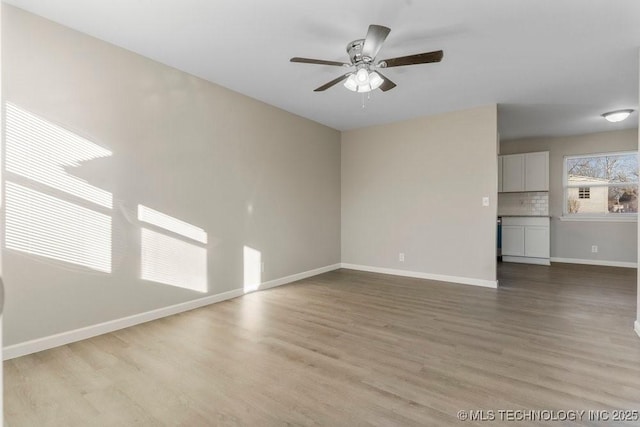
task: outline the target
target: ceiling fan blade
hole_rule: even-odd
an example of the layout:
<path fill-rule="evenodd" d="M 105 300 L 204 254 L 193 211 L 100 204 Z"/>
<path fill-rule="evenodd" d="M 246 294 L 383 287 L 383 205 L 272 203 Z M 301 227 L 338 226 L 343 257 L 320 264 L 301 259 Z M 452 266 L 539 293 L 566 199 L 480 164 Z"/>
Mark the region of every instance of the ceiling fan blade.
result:
<path fill-rule="evenodd" d="M 342 62 L 323 60 L 314 59 L 308 58 L 294 57 L 290 59 L 290 62 L 300 63 L 315 64 L 325 65 L 338 66 L 343 66 L 347 67 L 352 65 Z"/>
<path fill-rule="evenodd" d="M 351 75 L 353 73 L 347 73 L 319 87 L 314 90 L 315 92 L 324 91 L 329 88 L 343 81 Z"/>
<path fill-rule="evenodd" d="M 373 60 L 376 56 L 381 48 L 390 31 L 388 27 L 377 25 L 370 25 L 364 43 L 362 50 L 362 56 L 371 58 Z"/>
<path fill-rule="evenodd" d="M 381 62 L 377 65 L 384 68 L 427 63 L 440 62 L 443 57 L 443 53 L 442 49 L 437 51 L 423 53 L 401 57 L 386 59 Z"/>
<path fill-rule="evenodd" d="M 385 81 L 380 85 L 379 89 L 385 92 L 392 89 L 396 87 L 397 85 L 385 76 L 383 75 L 378 71 L 375 72 Z"/>

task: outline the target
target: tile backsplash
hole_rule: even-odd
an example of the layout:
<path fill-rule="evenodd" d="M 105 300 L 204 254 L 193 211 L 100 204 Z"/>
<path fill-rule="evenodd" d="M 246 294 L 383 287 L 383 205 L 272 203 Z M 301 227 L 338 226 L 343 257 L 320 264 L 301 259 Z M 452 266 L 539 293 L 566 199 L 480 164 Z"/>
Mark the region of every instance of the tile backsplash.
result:
<path fill-rule="evenodd" d="M 518 215 L 545 216 L 549 215 L 549 203 L 548 192 L 524 192 L 520 193 L 498 193 L 498 215 Z"/>

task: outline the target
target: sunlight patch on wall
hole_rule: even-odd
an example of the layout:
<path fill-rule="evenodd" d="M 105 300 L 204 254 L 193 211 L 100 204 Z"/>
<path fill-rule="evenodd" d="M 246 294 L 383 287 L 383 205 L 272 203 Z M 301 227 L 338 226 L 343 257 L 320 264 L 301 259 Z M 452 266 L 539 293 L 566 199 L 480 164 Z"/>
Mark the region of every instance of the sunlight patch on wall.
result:
<path fill-rule="evenodd" d="M 207 244 L 207 233 L 202 229 L 193 225 L 175 218 L 152 209 L 142 205 L 138 205 L 138 218 L 140 221 L 148 223 L 202 243 Z"/>
<path fill-rule="evenodd" d="M 107 273 L 111 273 L 111 220 L 110 216 L 70 203 L 11 182 L 6 182 L 5 244 L 6 248 L 67 262 Z"/>
<path fill-rule="evenodd" d="M 68 168 L 78 167 L 83 162 L 99 158 L 112 156 L 112 152 L 89 141 L 61 127 L 51 123 L 7 101 L 6 106 L 6 171 L 11 172 L 56 189 L 108 208 L 112 208 L 112 197 L 111 193 L 91 185 L 85 181 L 68 173 Z"/>
<path fill-rule="evenodd" d="M 203 245 L 207 243 L 207 233 L 202 229 L 193 225 L 142 205 L 138 205 L 138 220 L 166 230 L 186 238 L 184 239 L 146 228 L 141 229 L 141 279 L 147 280 L 200 292 L 208 292 L 207 257 L 207 249 Z"/>
<path fill-rule="evenodd" d="M 244 291 L 245 293 L 257 290 L 261 284 L 261 273 L 262 267 L 261 256 L 261 252 L 245 245 L 243 249 L 244 271 Z"/>
<path fill-rule="evenodd" d="M 90 205 L 100 209 L 112 208 L 112 194 L 70 174 L 69 171 L 85 162 L 98 158 L 112 156 L 111 152 L 59 126 L 53 124 L 7 101 L 6 106 L 5 151 L 5 171 L 9 172 L 6 185 L 5 248 L 62 261 L 108 273 L 112 270 L 111 246 L 112 242 L 111 217 L 88 207 L 79 206 L 69 195 L 83 199 L 82 205 Z M 35 183 L 42 184 L 37 189 L 31 188 Z M 11 181 L 19 179 L 23 186 Z"/>
<path fill-rule="evenodd" d="M 207 252 L 206 248 L 151 230 L 144 228 L 141 231 L 141 279 L 206 293 L 208 289 L 207 278 Z"/>

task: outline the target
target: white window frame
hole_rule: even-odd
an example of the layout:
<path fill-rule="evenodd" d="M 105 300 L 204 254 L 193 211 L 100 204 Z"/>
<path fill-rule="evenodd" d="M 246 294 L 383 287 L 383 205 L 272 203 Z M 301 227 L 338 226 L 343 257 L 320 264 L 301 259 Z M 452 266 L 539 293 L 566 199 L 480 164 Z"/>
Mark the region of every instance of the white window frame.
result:
<path fill-rule="evenodd" d="M 612 213 L 606 212 L 601 214 L 589 213 L 568 213 L 568 188 L 574 188 L 585 187 L 585 185 L 575 185 L 569 186 L 568 181 L 568 173 L 567 166 L 568 160 L 582 158 L 592 158 L 610 156 L 617 156 L 634 155 L 638 156 L 638 151 L 621 151 L 619 152 L 611 152 L 591 154 L 573 155 L 564 156 L 563 163 L 563 181 L 562 185 L 563 197 L 563 214 L 560 219 L 564 221 L 601 221 L 624 222 L 636 222 L 638 217 L 638 213 Z M 598 187 L 607 187 L 615 186 L 615 184 L 591 184 L 587 187 L 593 188 Z M 640 183 L 637 184 L 640 189 Z"/>

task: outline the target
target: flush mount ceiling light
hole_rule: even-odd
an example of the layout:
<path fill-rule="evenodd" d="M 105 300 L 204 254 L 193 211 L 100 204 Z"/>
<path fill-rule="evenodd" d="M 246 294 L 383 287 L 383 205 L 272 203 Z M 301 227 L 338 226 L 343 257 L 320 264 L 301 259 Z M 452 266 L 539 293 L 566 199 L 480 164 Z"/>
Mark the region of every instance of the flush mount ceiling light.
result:
<path fill-rule="evenodd" d="M 622 121 L 629 117 L 629 115 L 635 110 L 631 109 L 625 109 L 623 110 L 618 110 L 602 114 L 603 117 L 608 121 L 613 123 Z"/>

